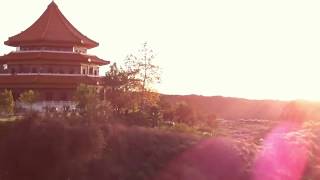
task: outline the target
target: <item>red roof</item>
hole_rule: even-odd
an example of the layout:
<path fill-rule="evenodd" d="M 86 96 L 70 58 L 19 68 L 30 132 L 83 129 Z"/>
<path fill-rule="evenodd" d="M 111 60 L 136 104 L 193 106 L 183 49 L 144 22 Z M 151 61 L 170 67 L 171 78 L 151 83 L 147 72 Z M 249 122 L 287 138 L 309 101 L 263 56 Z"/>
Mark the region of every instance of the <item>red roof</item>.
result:
<path fill-rule="evenodd" d="M 5 43 L 6 45 L 11 46 L 17 47 L 26 46 L 57 46 L 61 47 L 76 46 L 82 46 L 88 48 L 92 48 L 98 46 L 98 43 L 90 39 L 79 32 L 64 16 L 58 8 L 58 6 L 53 2 L 49 4 L 49 5 L 45 11 L 34 24 L 32 24 L 29 28 L 22 32 L 16 35 L 9 38 Z"/>
<path fill-rule="evenodd" d="M 33 62 L 42 63 L 46 63 L 49 61 L 55 64 L 79 63 L 87 63 L 101 65 L 106 65 L 110 63 L 111 62 L 107 61 L 101 59 L 96 56 L 84 54 L 76 53 L 72 53 L 50 52 L 43 52 L 39 51 L 41 52 L 12 52 L 6 55 L 2 56 L 0 56 L 0 64 L 4 64 L 9 63 L 11 64 L 16 63 L 23 63 L 33 61 Z"/>

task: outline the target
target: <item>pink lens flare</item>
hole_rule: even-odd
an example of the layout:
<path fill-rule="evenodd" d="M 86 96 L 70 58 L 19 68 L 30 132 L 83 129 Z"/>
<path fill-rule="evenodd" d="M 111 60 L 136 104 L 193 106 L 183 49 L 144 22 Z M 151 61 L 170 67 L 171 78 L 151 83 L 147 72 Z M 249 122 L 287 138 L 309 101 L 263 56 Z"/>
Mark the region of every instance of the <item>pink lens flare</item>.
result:
<path fill-rule="evenodd" d="M 300 138 L 292 140 L 288 137 L 288 133 L 294 132 L 300 129 L 300 123 L 295 123 L 285 122 L 280 125 L 273 130 L 266 138 L 263 144 L 261 152 L 257 154 L 253 169 L 253 180 L 299 180 L 303 175 L 305 167 L 307 163 L 308 157 L 308 148 Z"/>

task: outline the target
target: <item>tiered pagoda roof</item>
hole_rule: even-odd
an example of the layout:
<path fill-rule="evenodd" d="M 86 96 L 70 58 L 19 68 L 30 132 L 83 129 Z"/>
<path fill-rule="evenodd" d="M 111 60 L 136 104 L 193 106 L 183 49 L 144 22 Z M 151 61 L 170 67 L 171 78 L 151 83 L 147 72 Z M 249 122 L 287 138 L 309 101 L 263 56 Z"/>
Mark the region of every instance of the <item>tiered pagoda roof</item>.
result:
<path fill-rule="evenodd" d="M 98 58 L 97 56 L 87 54 L 87 49 L 97 47 L 99 44 L 81 33 L 67 20 L 58 8 L 58 6 L 52 1 L 44 12 L 30 27 L 18 34 L 8 38 L 4 44 L 18 48 L 14 51 L 0 57 L 0 90 L 9 89 L 13 91 L 17 100 L 19 94 L 25 90 L 32 89 L 39 92 L 44 97 L 50 97 L 49 95 L 55 94 L 53 98 L 43 98 L 47 100 L 61 100 L 61 93 L 67 93 L 67 100 L 72 100 L 72 94 L 80 83 L 96 86 L 98 90 L 103 84 L 103 77 L 99 76 L 99 66 L 106 65 L 111 62 Z"/>
<path fill-rule="evenodd" d="M 27 62 L 32 64 L 36 63 L 41 64 L 47 63 L 54 64 L 91 63 L 89 64 L 104 65 L 111 63 L 97 57 L 98 56 L 89 55 L 85 53 L 75 52 L 73 49 L 77 47 L 86 49 L 93 48 L 99 45 L 98 43 L 92 40 L 81 33 L 66 19 L 54 1 L 52 1 L 42 15 L 38 19 L 37 21 L 24 31 L 14 36 L 10 37 L 4 44 L 22 49 L 0 57 L 0 64 L 17 64 L 21 63 L 22 64 Z"/>
<path fill-rule="evenodd" d="M 5 64 L 9 62 L 11 63 L 9 64 L 22 64 L 26 63 L 31 64 L 44 64 L 48 63 L 53 64 L 61 64 L 90 63 L 100 65 L 104 65 L 109 64 L 109 61 L 106 61 L 101 59 L 96 56 L 92 55 L 77 53 L 62 53 L 58 52 L 42 51 L 44 52 L 38 51 L 40 52 L 34 51 L 36 52 L 23 52 L 15 53 L 17 52 L 12 52 L 4 56 L 0 57 L 0 64 Z"/>
<path fill-rule="evenodd" d="M 58 8 L 58 7 L 53 0 L 48 6 L 46 10 L 40 17 L 37 21 L 24 31 L 16 35 L 9 38 L 5 43 L 6 45 L 11 46 L 17 47 L 28 46 L 56 46 L 54 47 L 79 46 L 89 48 L 93 48 L 99 45 L 98 43 L 92 40 L 85 36 L 76 29 L 64 16 Z"/>

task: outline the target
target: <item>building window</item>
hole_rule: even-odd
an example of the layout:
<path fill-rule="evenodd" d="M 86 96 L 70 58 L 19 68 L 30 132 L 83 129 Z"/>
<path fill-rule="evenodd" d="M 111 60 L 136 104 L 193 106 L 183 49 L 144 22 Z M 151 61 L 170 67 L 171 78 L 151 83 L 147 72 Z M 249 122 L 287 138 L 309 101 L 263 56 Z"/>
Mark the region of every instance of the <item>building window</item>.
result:
<path fill-rule="evenodd" d="M 93 73 L 93 68 L 91 66 L 89 69 L 89 74 L 92 75 Z"/>
<path fill-rule="evenodd" d="M 74 69 L 70 69 L 69 73 L 72 74 L 74 74 Z"/>
<path fill-rule="evenodd" d="M 84 69 L 82 69 L 82 74 L 86 74 L 86 70 Z"/>
<path fill-rule="evenodd" d="M 97 70 L 94 70 L 94 75 L 96 75 L 97 77 L 98 72 L 97 74 Z"/>

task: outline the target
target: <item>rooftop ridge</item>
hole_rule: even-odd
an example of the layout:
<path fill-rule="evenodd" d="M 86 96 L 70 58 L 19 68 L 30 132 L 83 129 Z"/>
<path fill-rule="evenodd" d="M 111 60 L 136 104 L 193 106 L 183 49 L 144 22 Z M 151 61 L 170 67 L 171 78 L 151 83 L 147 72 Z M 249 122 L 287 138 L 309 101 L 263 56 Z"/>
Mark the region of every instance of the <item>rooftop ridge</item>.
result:
<path fill-rule="evenodd" d="M 5 43 L 6 45 L 15 47 L 32 45 L 30 46 L 40 46 L 44 44 L 60 46 L 83 46 L 87 48 L 92 48 L 98 46 L 99 44 L 93 40 L 84 35 L 72 25 L 59 9 L 57 4 L 53 0 L 47 8 L 37 20 L 29 27 L 25 30 L 18 34 L 9 38 Z"/>
<path fill-rule="evenodd" d="M 49 18 L 48 16 L 49 19 L 46 24 L 45 30 L 44 31 L 41 36 L 43 40 L 48 29 L 50 19 L 52 15 L 52 13 L 49 13 Z M 57 6 L 56 5 L 53 0 L 49 5 L 48 7 L 53 5 Z M 50 10 L 52 11 L 51 8 Z"/>

